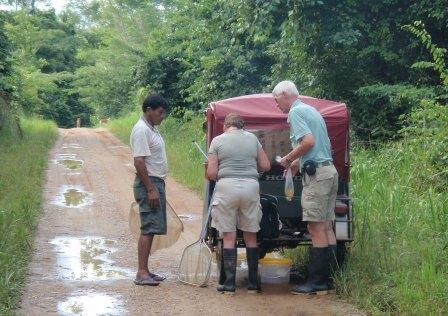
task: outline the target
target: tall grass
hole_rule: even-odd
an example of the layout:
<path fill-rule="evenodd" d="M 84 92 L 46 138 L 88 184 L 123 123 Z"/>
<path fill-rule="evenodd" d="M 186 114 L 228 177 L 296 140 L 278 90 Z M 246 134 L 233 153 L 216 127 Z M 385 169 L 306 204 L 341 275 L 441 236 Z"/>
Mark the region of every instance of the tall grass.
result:
<path fill-rule="evenodd" d="M 202 164 L 205 159 L 193 145 L 191 141 L 196 140 L 205 149 L 204 134 L 202 130 L 202 125 L 203 119 L 198 116 L 189 116 L 182 119 L 178 119 L 169 117 L 163 121 L 159 129 L 165 141 L 166 145 L 170 175 L 202 196 L 203 192 L 203 185 L 204 181 Z M 133 126 L 137 121 L 140 116 L 137 112 L 125 117 L 113 120 L 108 124 L 108 128 L 122 141 L 129 144 L 129 137 Z"/>
<path fill-rule="evenodd" d="M 353 247 L 345 269 L 338 278 L 339 292 L 374 314 L 442 315 L 448 313 L 448 191 L 436 192 L 431 185 L 417 182 L 417 173 L 423 173 L 424 166 L 417 164 L 417 155 L 426 155 L 423 151 L 411 151 L 402 143 L 395 143 L 376 151 L 357 149 L 352 156 L 352 195 L 354 200 L 356 219 L 356 235 Z"/>
<path fill-rule="evenodd" d="M 31 254 L 31 247 L 33 231 L 36 225 L 36 219 L 40 209 L 42 197 L 42 188 L 44 181 L 44 171 L 47 165 L 47 156 L 49 148 L 53 145 L 57 135 L 57 130 L 55 124 L 50 122 L 32 119 L 22 121 L 24 139 L 19 139 L 7 133 L 0 134 L 0 254 L 0 315 L 7 315 L 12 314 L 20 296 L 26 272 L 27 265 Z"/>

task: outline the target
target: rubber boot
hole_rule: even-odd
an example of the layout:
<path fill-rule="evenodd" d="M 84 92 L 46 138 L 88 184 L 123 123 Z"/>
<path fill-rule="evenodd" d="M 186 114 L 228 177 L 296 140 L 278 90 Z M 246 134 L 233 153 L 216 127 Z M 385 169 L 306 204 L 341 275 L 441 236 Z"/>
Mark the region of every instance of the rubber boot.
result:
<path fill-rule="evenodd" d="M 218 265 L 219 269 L 218 286 L 223 286 L 226 279 L 225 271 L 224 270 L 224 266 L 223 253 L 221 253 L 219 260 L 220 260 L 219 267 Z"/>
<path fill-rule="evenodd" d="M 291 290 L 291 293 L 296 294 L 327 294 L 328 290 L 329 264 L 329 247 L 320 248 L 316 247 L 312 247 L 311 249 L 309 267 L 309 275 L 306 283 L 302 285 L 295 287 Z"/>
<path fill-rule="evenodd" d="M 338 262 L 337 259 L 337 245 L 329 245 L 329 271 L 328 286 L 330 290 L 334 289 L 334 276 L 339 268 Z"/>
<path fill-rule="evenodd" d="M 235 281 L 236 273 L 237 255 L 237 251 L 236 247 L 231 249 L 223 249 L 223 265 L 222 269 L 224 269 L 225 275 L 225 280 L 222 285 L 218 285 L 217 290 L 225 294 L 235 294 Z"/>
<path fill-rule="evenodd" d="M 258 276 L 258 247 L 254 248 L 246 248 L 246 253 L 248 268 L 248 284 L 247 288 L 249 293 L 253 294 L 254 293 L 259 293 L 261 292 L 261 288 Z"/>

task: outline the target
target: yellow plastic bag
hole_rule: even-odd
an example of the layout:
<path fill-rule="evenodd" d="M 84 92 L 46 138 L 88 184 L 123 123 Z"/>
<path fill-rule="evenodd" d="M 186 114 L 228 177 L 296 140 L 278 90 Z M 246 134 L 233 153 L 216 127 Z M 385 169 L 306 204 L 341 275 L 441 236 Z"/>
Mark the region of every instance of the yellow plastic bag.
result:
<path fill-rule="evenodd" d="M 288 168 L 286 172 L 285 179 L 285 193 L 286 199 L 291 202 L 294 195 L 294 186 L 291 168 Z"/>

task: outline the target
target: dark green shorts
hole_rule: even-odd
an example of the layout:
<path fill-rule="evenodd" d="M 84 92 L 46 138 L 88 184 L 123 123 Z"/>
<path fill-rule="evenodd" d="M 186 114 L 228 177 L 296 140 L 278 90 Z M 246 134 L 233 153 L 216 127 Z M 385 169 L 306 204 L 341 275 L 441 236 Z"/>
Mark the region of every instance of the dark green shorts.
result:
<path fill-rule="evenodd" d="M 133 188 L 135 199 L 139 206 L 141 225 L 141 234 L 146 235 L 165 235 L 167 231 L 166 206 L 166 202 L 165 183 L 163 179 L 155 177 L 150 177 L 152 182 L 158 190 L 160 198 L 159 203 L 159 208 L 153 210 L 149 205 L 147 190 L 145 186 L 138 176 L 135 177 Z"/>

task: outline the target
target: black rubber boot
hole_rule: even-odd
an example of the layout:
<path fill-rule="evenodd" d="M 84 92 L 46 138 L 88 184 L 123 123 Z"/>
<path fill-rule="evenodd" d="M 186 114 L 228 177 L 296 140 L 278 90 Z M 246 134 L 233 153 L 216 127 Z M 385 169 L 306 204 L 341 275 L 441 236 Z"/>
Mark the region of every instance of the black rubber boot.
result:
<path fill-rule="evenodd" d="M 258 247 L 256 248 L 246 248 L 246 253 L 248 268 L 248 283 L 247 290 L 248 288 L 248 293 L 259 293 L 261 292 L 261 288 L 258 276 Z"/>
<path fill-rule="evenodd" d="M 328 290 L 329 264 L 329 247 L 320 248 L 316 247 L 312 247 L 311 249 L 309 267 L 309 273 L 307 281 L 305 284 L 295 287 L 291 291 L 291 293 L 296 294 L 327 294 Z"/>
<path fill-rule="evenodd" d="M 224 285 L 225 279 L 226 281 L 226 277 L 224 269 L 223 253 L 221 253 L 220 256 L 219 261 L 220 259 L 219 267 L 219 271 L 218 286 L 220 286 Z"/>
<path fill-rule="evenodd" d="M 329 272 L 328 285 L 329 289 L 334 289 L 334 276 L 337 271 L 339 267 L 337 259 L 337 245 L 329 245 Z"/>
<path fill-rule="evenodd" d="M 231 249 L 223 249 L 223 265 L 222 269 L 224 270 L 225 274 L 225 280 L 222 285 L 218 285 L 217 290 L 225 294 L 235 294 L 235 281 L 236 273 L 237 255 L 237 251 L 236 247 Z"/>

